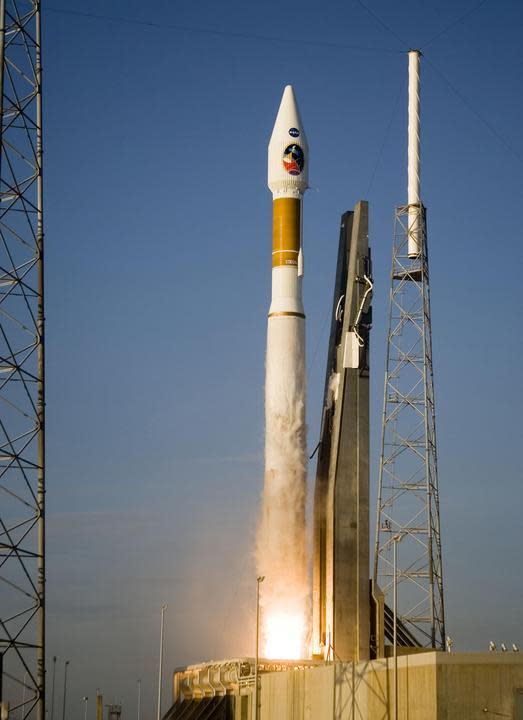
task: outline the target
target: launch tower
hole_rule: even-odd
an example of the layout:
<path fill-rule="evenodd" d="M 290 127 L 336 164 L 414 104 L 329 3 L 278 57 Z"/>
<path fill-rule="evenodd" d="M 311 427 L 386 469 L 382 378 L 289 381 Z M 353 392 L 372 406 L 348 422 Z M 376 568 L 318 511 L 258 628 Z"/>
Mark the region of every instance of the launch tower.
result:
<path fill-rule="evenodd" d="M 419 51 L 409 51 L 409 103 L 408 204 L 397 208 L 395 215 L 395 234 L 393 248 L 387 352 L 377 515 L 374 579 L 383 592 L 388 606 L 392 608 L 397 598 L 397 618 L 411 633 L 421 646 L 445 649 L 445 632 L 434 398 L 426 211 L 420 199 L 419 112 Z"/>
<path fill-rule="evenodd" d="M 44 549 L 44 483 L 45 461 L 44 430 L 44 314 L 41 57 L 39 0 L 0 0 L 0 373 L 0 701 L 10 704 L 10 714 L 22 720 L 29 717 L 44 720 L 45 655 L 44 594 L 45 580 Z"/>
<path fill-rule="evenodd" d="M 316 478 L 314 506 L 313 595 L 313 654 L 331 660 L 356 661 L 369 659 L 370 646 L 369 553 L 369 339 L 371 324 L 372 277 L 368 235 L 368 203 L 361 200 L 352 212 L 346 212 L 342 217 L 326 376 L 323 412 Z"/>

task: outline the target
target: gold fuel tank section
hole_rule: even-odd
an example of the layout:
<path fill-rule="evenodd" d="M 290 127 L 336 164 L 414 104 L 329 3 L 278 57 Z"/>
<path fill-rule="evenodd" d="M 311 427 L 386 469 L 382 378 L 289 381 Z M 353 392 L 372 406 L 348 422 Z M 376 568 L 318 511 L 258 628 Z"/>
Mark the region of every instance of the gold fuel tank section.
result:
<path fill-rule="evenodd" d="M 273 201 L 273 240 L 272 267 L 287 266 L 297 266 L 300 247 L 301 223 L 301 199 L 297 198 L 278 198 Z"/>

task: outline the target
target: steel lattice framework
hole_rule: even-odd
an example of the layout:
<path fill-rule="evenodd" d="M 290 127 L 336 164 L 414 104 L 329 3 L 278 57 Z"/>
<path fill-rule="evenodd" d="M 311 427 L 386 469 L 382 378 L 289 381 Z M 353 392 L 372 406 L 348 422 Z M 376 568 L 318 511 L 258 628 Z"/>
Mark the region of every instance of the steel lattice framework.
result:
<path fill-rule="evenodd" d="M 393 606 L 394 580 L 394 545 L 397 544 L 396 584 L 398 603 L 398 617 L 412 632 L 422 646 L 440 648 L 445 647 L 445 631 L 437 463 L 429 284 L 429 267 L 427 249 L 426 212 L 422 204 L 398 207 L 396 211 L 391 280 L 389 323 L 378 497 L 374 578 L 385 594 L 388 606 Z M 420 234 L 420 252 L 414 257 L 409 257 L 408 240 L 409 228 Z"/>
<path fill-rule="evenodd" d="M 45 585 L 44 542 L 44 480 L 45 456 L 44 433 L 44 302 L 43 259 L 42 144 L 41 48 L 40 39 L 40 2 L 29 0 L 0 0 L 0 323 L 0 652 L 3 656 L 3 700 L 9 702 L 11 713 L 21 720 L 28 717 L 44 720 L 45 677 L 44 656 L 44 589 Z"/>

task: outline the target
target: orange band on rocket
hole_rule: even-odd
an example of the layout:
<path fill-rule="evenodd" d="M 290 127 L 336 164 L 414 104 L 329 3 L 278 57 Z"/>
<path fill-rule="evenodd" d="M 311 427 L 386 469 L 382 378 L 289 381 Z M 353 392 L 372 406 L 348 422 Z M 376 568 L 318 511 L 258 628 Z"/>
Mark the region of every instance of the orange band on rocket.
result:
<path fill-rule="evenodd" d="M 285 266 L 297 266 L 300 247 L 301 221 L 301 200 L 297 198 L 278 198 L 273 201 L 273 244 L 272 267 Z"/>

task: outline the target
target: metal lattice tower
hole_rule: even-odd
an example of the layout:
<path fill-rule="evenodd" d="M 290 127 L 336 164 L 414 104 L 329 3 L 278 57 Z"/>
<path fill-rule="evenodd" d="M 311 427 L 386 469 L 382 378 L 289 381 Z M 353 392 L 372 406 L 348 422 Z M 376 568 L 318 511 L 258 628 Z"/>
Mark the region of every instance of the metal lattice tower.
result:
<path fill-rule="evenodd" d="M 394 591 L 396 586 L 398 619 L 410 630 L 421 646 L 445 649 L 445 631 L 434 398 L 428 256 L 427 249 L 426 211 L 419 198 L 419 51 L 410 51 L 409 59 L 409 204 L 396 209 L 392 264 L 389 320 L 377 515 L 374 579 L 385 594 L 387 604 L 392 608 Z M 397 564 L 394 568 L 394 545 L 397 549 Z"/>
<path fill-rule="evenodd" d="M 0 0 L 0 366 L 0 650 L 3 662 L 3 701 L 10 703 L 10 714 L 20 720 L 28 717 L 44 720 L 45 657 L 44 590 L 45 585 L 44 486 L 45 453 L 44 436 L 44 305 L 42 165 L 42 126 L 40 0 Z"/>

